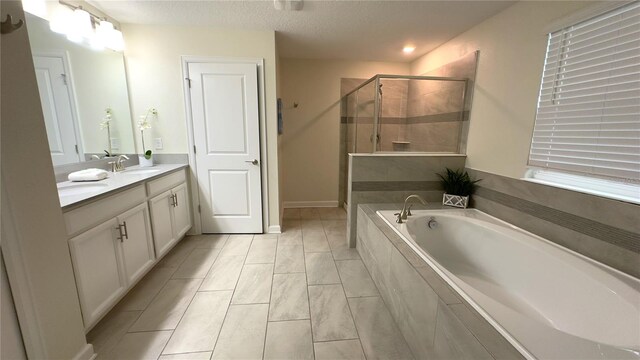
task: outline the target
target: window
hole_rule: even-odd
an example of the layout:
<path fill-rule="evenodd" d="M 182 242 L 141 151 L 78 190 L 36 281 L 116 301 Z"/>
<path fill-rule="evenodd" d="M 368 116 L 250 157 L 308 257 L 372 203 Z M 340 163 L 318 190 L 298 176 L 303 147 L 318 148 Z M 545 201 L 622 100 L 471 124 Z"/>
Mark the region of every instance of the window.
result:
<path fill-rule="evenodd" d="M 616 9 L 549 34 L 547 51 L 529 159 L 532 170 L 528 172 L 528 177 L 543 182 L 605 194 L 610 191 L 616 195 L 618 186 L 624 188 L 623 195 L 613 196 L 626 199 L 630 193 L 632 201 L 640 201 L 640 2 L 636 1 Z"/>

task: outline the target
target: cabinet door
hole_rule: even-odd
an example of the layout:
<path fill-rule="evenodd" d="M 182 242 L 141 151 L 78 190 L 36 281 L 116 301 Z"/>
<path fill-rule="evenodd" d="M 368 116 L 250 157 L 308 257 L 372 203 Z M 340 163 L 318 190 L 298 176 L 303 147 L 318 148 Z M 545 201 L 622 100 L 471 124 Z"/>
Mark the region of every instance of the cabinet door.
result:
<path fill-rule="evenodd" d="M 146 202 L 124 213 L 117 218 L 119 224 L 122 228 L 123 235 L 119 241 L 120 243 L 125 275 L 129 285 L 137 281 L 153 264 L 155 258 L 150 224 L 148 207 Z"/>
<path fill-rule="evenodd" d="M 165 254 L 177 240 L 173 230 L 173 201 L 171 191 L 167 191 L 151 199 L 149 203 L 151 214 L 151 219 L 156 258 L 159 258 Z"/>
<path fill-rule="evenodd" d="M 92 326 L 125 291 L 127 284 L 124 275 L 121 271 L 120 259 L 118 254 L 119 248 L 116 242 L 117 220 L 113 219 L 73 238 L 69 242 L 70 250 L 79 297 L 81 305 L 85 328 Z"/>
<path fill-rule="evenodd" d="M 172 191 L 175 197 L 176 203 L 173 208 L 174 214 L 174 232 L 177 239 L 179 239 L 186 234 L 186 233 L 191 227 L 191 222 L 190 209 L 187 188 L 185 183 L 172 189 Z"/>

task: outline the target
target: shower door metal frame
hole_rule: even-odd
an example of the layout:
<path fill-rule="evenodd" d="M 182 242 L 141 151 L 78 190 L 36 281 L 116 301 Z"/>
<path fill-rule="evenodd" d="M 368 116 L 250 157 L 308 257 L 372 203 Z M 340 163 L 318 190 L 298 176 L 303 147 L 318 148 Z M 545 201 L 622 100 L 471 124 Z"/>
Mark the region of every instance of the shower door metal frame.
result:
<path fill-rule="evenodd" d="M 448 77 L 428 76 L 405 75 L 377 74 L 364 82 L 354 89 L 343 96 L 343 97 L 347 97 L 355 92 L 356 94 L 356 110 L 354 119 L 355 131 L 355 138 L 353 151 L 356 153 L 358 148 L 357 143 L 358 123 L 357 125 L 358 113 L 358 91 L 375 80 L 375 90 L 372 139 L 372 148 L 370 153 L 377 153 L 378 135 L 378 127 L 380 119 L 379 109 L 380 101 L 380 94 L 378 90 L 380 85 L 380 79 L 426 80 L 443 81 L 464 82 L 464 87 L 462 93 L 462 100 L 463 108 L 461 112 L 463 114 L 466 109 L 466 97 L 469 79 L 465 78 Z M 458 153 L 460 149 L 460 142 L 458 145 Z M 461 120 L 465 116 L 461 115 Z"/>
<path fill-rule="evenodd" d="M 374 95 L 374 105 L 372 137 L 372 142 L 371 140 L 372 146 L 371 153 L 377 152 L 377 145 L 379 141 L 378 136 L 379 116 L 381 115 L 379 110 L 380 102 L 380 95 L 379 91 L 380 87 L 380 79 L 377 75 L 375 80 Z"/>

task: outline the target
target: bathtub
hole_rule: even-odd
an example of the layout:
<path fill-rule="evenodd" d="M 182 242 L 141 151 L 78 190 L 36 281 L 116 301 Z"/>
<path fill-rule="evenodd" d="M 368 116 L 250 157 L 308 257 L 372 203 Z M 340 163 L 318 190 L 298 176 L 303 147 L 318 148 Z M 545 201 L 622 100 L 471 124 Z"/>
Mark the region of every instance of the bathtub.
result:
<path fill-rule="evenodd" d="M 640 359 L 640 280 L 625 274 L 474 209 L 415 211 L 404 224 L 396 224 L 394 211 L 378 211 L 378 215 L 404 239 L 410 247 L 514 346 L 528 359 Z M 427 225 L 432 218 L 438 223 L 434 230 Z"/>

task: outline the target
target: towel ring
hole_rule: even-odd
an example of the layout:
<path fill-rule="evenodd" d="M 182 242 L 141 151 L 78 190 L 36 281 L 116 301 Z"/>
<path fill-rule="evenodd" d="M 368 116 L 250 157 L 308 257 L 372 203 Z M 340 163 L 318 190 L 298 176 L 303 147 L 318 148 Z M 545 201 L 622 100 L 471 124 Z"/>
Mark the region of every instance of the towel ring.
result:
<path fill-rule="evenodd" d="M 3 34 L 8 34 L 13 32 L 21 28 L 24 23 L 23 19 L 18 20 L 18 22 L 14 24 L 13 20 L 11 15 L 7 14 L 6 20 L 2 21 L 0 28 L 0 33 Z"/>

